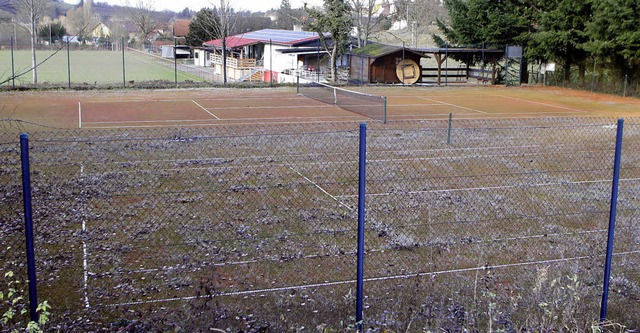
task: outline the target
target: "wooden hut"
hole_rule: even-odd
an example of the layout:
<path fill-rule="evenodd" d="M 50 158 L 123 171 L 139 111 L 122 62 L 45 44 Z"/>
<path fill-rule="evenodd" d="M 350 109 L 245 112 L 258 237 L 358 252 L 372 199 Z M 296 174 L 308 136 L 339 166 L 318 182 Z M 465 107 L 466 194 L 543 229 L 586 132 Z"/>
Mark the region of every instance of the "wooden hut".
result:
<path fill-rule="evenodd" d="M 350 53 L 350 83 L 358 84 L 369 83 L 414 83 L 419 82 L 421 77 L 420 60 L 424 56 L 407 48 L 397 46 L 374 43 L 371 43 L 362 48 L 353 49 Z"/>

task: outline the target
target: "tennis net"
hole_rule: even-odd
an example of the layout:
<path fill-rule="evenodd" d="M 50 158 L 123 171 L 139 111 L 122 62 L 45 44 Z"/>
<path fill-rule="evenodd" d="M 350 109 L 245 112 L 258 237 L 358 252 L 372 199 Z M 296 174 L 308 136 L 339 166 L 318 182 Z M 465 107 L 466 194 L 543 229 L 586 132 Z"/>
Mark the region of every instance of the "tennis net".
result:
<path fill-rule="evenodd" d="M 380 96 L 363 93 L 332 86 L 323 83 L 315 82 L 304 84 L 298 84 L 298 93 L 309 98 L 329 104 L 334 104 L 346 110 L 374 119 L 382 121 L 386 124 L 386 118 L 387 100 L 385 96 Z"/>

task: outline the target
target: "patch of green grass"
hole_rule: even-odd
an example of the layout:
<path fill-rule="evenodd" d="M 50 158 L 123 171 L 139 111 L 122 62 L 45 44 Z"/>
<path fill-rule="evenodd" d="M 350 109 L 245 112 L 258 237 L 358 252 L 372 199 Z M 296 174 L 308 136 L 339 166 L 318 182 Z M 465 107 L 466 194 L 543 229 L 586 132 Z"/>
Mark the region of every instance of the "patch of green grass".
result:
<path fill-rule="evenodd" d="M 70 76 L 72 84 L 110 84 L 134 81 L 147 81 L 162 80 L 173 81 L 175 73 L 171 66 L 164 65 L 151 58 L 135 52 L 125 52 L 124 69 L 123 74 L 123 56 L 121 51 L 93 51 L 81 50 L 71 51 L 67 58 L 67 51 L 63 49 L 58 52 L 46 50 L 37 52 L 37 62 L 44 62 L 37 67 L 38 82 L 57 84 L 68 82 Z M 16 50 L 13 56 L 14 67 L 16 75 L 27 72 L 19 77 L 15 83 L 32 83 L 32 74 L 29 70 L 31 66 L 31 52 L 26 50 Z M 0 82 L 12 76 L 12 56 L 10 50 L 1 50 L 0 55 Z M 203 81 L 199 77 L 178 71 L 178 81 Z"/>

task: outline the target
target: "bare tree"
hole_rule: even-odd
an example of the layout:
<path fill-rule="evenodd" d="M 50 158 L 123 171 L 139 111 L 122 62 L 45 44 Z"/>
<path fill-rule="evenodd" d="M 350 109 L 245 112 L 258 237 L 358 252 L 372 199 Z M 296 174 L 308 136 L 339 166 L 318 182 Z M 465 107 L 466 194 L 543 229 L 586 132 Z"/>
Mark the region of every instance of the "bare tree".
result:
<path fill-rule="evenodd" d="M 357 30 L 357 35 L 358 47 L 365 47 L 373 28 L 380 22 L 380 17 L 374 17 L 376 6 L 376 0 L 349 0 L 353 11 L 353 16 Z"/>
<path fill-rule="evenodd" d="M 47 0 L 14 0 L 14 5 L 16 8 L 16 17 L 21 26 L 29 32 L 31 41 L 32 79 L 33 84 L 37 84 L 37 65 L 36 50 L 38 26 L 46 11 Z"/>
<path fill-rule="evenodd" d="M 218 9 L 217 7 L 218 18 L 213 24 L 212 28 L 216 35 L 220 36 L 222 43 L 222 58 L 223 62 L 222 66 L 223 70 L 223 84 L 227 84 L 227 72 L 226 68 L 227 60 L 227 53 L 226 40 L 235 22 L 234 11 L 230 4 L 230 0 L 220 0 Z M 214 3 L 211 4 L 216 7 Z"/>
<path fill-rule="evenodd" d="M 87 27 L 91 29 L 99 24 L 99 19 L 94 15 L 93 8 L 93 1 L 89 0 L 83 2 L 82 5 L 74 9 L 70 9 L 67 13 L 67 22 L 69 22 L 70 29 L 70 33 L 78 36 L 84 39 L 88 36 L 89 31 L 87 31 Z"/>
<path fill-rule="evenodd" d="M 129 9 L 129 17 L 132 23 L 138 28 L 139 34 L 139 38 L 143 44 L 144 48 L 144 42 L 149 34 L 155 30 L 158 26 L 158 23 L 153 14 L 155 8 L 152 0 L 127 0 L 126 4 Z"/>
<path fill-rule="evenodd" d="M 0 10 L 6 11 L 15 14 L 16 12 L 16 10 L 11 0 L 0 0 Z"/>
<path fill-rule="evenodd" d="M 312 20 L 308 25 L 311 30 L 317 32 L 322 46 L 326 52 L 330 55 L 331 81 L 337 82 L 337 67 L 336 60 L 339 54 L 344 54 L 349 43 L 349 38 L 352 27 L 352 19 L 351 15 L 352 11 L 350 4 L 342 0 L 324 0 L 324 6 L 323 11 L 309 8 L 305 6 L 305 9 Z"/>

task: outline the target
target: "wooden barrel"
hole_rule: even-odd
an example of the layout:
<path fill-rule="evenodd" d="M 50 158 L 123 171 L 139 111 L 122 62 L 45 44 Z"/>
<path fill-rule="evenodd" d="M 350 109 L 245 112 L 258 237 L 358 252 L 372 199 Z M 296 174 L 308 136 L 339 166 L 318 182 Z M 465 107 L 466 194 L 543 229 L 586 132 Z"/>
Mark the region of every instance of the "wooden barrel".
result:
<path fill-rule="evenodd" d="M 419 65 L 413 60 L 409 59 L 405 59 L 399 63 L 396 68 L 396 73 L 398 78 L 402 83 L 407 84 L 412 84 L 416 83 L 420 79 L 421 73 Z"/>

